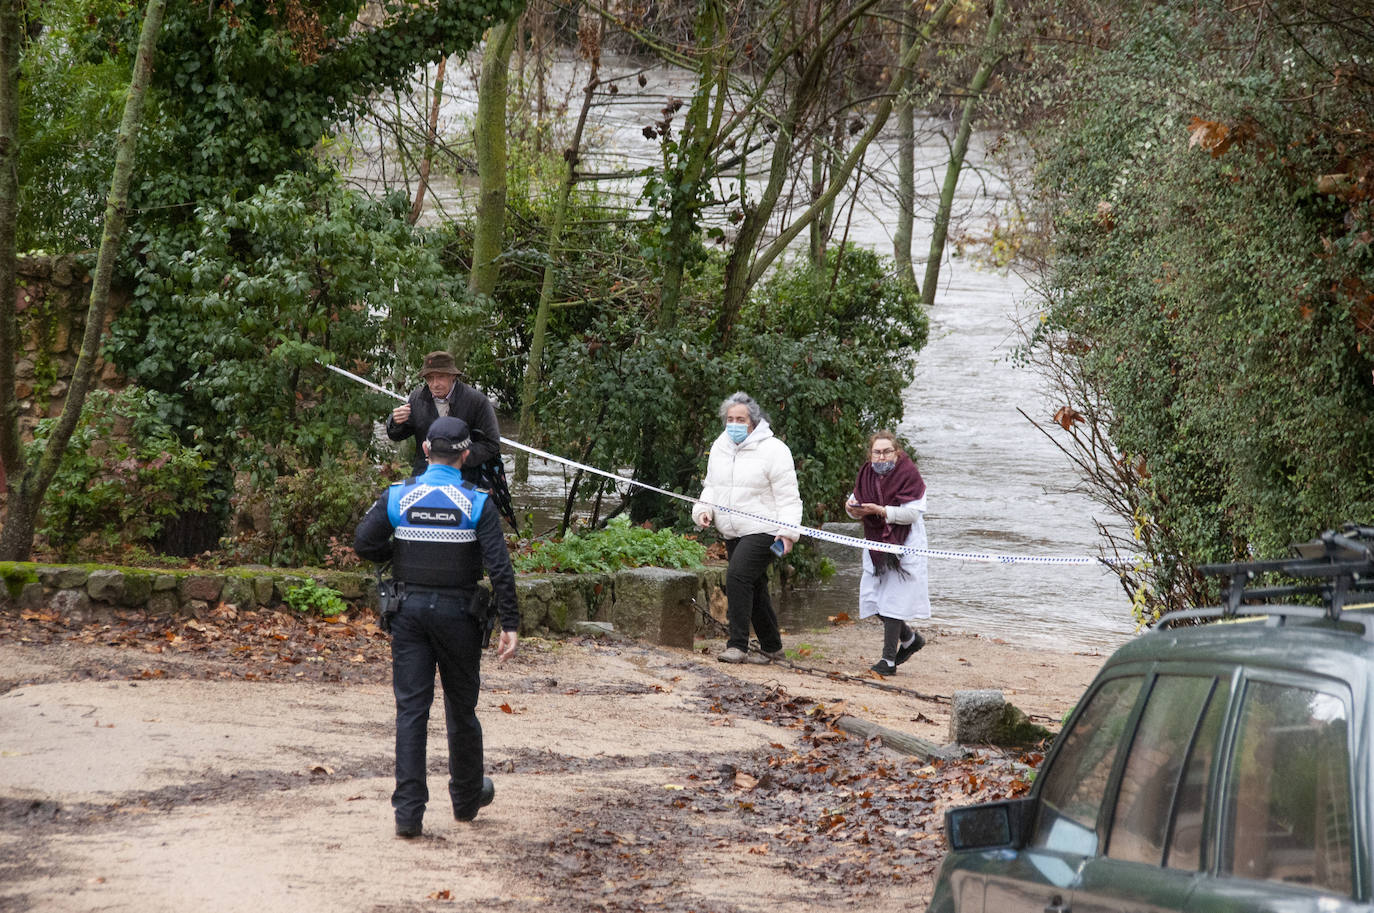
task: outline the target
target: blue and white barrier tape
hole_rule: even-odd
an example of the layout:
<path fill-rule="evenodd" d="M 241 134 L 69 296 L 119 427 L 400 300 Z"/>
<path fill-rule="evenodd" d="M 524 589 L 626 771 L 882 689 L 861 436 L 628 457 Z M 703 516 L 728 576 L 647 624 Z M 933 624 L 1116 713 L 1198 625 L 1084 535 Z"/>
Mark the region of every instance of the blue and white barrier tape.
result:
<path fill-rule="evenodd" d="M 1025 564 L 1063 566 L 1110 565 L 1111 561 L 1093 556 L 1036 556 L 975 552 L 964 552 L 900 546 L 787 523 L 741 510 L 696 499 L 555 455 L 523 444 L 504 436 L 500 442 L 535 456 L 692 504 L 702 503 L 713 509 L 762 522 L 775 528 L 789 530 L 823 541 L 853 548 L 904 555 L 1007 565 Z M 404 403 L 407 398 L 334 365 L 323 364 L 330 370 Z"/>
<path fill-rule="evenodd" d="M 823 541 L 853 548 L 904 555 L 915 555 L 935 558 L 1007 565 L 1020 564 L 1067 566 L 1097 565 L 1106 563 L 1104 559 L 1092 556 L 1038 556 L 977 552 L 963 552 L 911 547 L 872 541 L 825 530 L 780 522 L 775 519 L 725 506 L 703 501 L 574 461 L 523 444 L 504 436 L 501 443 L 524 451 L 537 457 L 598 475 L 695 505 L 701 503 L 713 509 L 761 522 L 779 529 L 788 530 Z"/>

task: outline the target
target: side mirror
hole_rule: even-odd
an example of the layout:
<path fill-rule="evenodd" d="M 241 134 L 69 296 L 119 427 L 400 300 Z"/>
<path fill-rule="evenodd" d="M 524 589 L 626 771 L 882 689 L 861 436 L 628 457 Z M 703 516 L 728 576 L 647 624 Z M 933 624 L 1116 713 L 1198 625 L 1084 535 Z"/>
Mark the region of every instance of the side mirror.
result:
<path fill-rule="evenodd" d="M 945 816 L 945 836 L 951 851 L 1002 848 L 1022 848 L 1029 833 L 1036 807 L 1034 799 L 1014 799 L 946 810 Z"/>

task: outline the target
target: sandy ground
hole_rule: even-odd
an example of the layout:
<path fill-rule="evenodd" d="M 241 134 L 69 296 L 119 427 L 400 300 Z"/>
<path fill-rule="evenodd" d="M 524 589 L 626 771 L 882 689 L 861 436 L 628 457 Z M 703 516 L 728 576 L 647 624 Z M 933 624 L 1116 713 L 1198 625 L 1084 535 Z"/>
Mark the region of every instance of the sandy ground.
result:
<path fill-rule="evenodd" d="M 1035 718 L 1057 721 L 1072 705 L 1106 657 L 1056 653 L 942 631 L 925 627 L 929 645 L 886 682 L 915 693 L 898 693 L 783 666 L 726 666 L 713 660 L 720 641 L 704 641 L 694 653 L 627 642 L 524 640 L 514 661 L 486 664 L 480 711 L 497 799 L 470 825 L 454 821 L 447 803 L 441 709 L 430 722 L 430 804 L 422 839 L 407 841 L 394 837 L 390 796 L 393 721 L 390 685 L 183 680 L 82 681 L 82 670 L 115 648 L 97 645 L 0 643 L 0 674 L 8 688 L 0 697 L 0 910 L 87 911 L 384 911 L 449 909 L 779 911 L 924 908 L 930 877 L 846 880 L 840 854 L 790 858 L 785 846 L 808 847 L 740 799 L 709 792 L 712 771 L 752 770 L 765 777 L 767 761 L 835 737 L 761 711 L 750 696 L 785 694 L 942 743 L 947 741 L 948 703 L 935 699 L 967 688 L 997 688 Z M 877 656 L 881 627 L 861 624 L 784 637 L 808 669 L 861 676 Z M 937 859 L 939 827 L 905 828 L 896 822 L 895 844 Z M 858 746 L 860 764 L 923 766 L 925 762 L 872 744 Z"/>

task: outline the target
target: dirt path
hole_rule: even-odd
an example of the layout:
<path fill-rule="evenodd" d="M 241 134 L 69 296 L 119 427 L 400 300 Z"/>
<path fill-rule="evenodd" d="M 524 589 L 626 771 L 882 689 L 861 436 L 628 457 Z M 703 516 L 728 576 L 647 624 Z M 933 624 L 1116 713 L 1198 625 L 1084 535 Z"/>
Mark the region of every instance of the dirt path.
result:
<path fill-rule="evenodd" d="M 486 665 L 480 711 L 497 799 L 473 824 L 455 823 L 447 809 L 441 711 L 431 722 L 430 803 L 423 839 L 394 838 L 390 805 L 393 717 L 387 670 L 372 653 L 341 651 L 329 661 L 354 667 L 291 681 L 246 681 L 229 656 L 161 653 L 149 672 L 149 644 L 109 637 L 31 638 L 20 624 L 0 636 L 0 910 L 91 911 L 374 911 L 484 908 L 498 910 L 818 911 L 923 907 L 941 851 L 939 828 L 944 805 L 999 796 L 1018 775 L 1014 759 L 993 753 L 945 770 L 841 734 L 825 723 L 838 710 L 939 742 L 945 742 L 948 705 L 780 666 L 727 667 L 713 661 L 718 641 L 694 653 L 620 642 L 526 640 L 514 662 Z M 1058 720 L 1089 681 L 1104 657 L 1056 654 L 930 630 L 929 645 L 888 682 L 926 695 L 947 695 L 962 688 L 997 687 L 1026 712 Z M 811 669 L 862 674 L 876 657 L 880 627 L 861 625 L 786 637 Z"/>

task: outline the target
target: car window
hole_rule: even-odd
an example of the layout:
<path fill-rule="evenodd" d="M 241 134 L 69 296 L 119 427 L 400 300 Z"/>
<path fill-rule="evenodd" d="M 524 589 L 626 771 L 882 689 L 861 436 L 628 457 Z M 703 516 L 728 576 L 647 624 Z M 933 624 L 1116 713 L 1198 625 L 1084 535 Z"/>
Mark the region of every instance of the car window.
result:
<path fill-rule="evenodd" d="M 1205 807 L 1213 764 L 1222 732 L 1230 691 L 1230 682 L 1220 682 L 1213 691 L 1205 709 L 1205 715 L 1194 738 L 1183 773 L 1183 779 L 1178 792 L 1168 845 L 1167 867 L 1195 871 L 1203 869 L 1202 838 Z"/>
<path fill-rule="evenodd" d="M 1211 748 L 1190 754 L 1216 683 L 1212 677 L 1165 675 L 1155 679 L 1131 744 L 1114 809 L 1107 854 L 1111 858 L 1154 865 L 1162 865 L 1172 814 L 1182 785 L 1195 786 L 1183 774 L 1188 770 L 1196 777 L 1197 764 L 1210 764 Z M 1185 819 L 1185 828 L 1195 823 Z M 1205 796 L 1205 767 L 1202 792 Z"/>
<path fill-rule="evenodd" d="M 1309 689 L 1266 682 L 1250 682 L 1245 689 L 1224 809 L 1225 826 L 1220 855 L 1223 874 L 1304 885 L 1350 896 L 1352 892 L 1352 816 L 1346 704 L 1333 695 Z"/>
<path fill-rule="evenodd" d="M 1097 850 L 1096 824 L 1113 766 L 1119 750 L 1126 725 L 1143 682 L 1143 677 L 1133 676 L 1109 680 L 1096 691 L 1067 733 L 1043 782 L 1034 844 L 1047 849 L 1090 855 Z"/>

